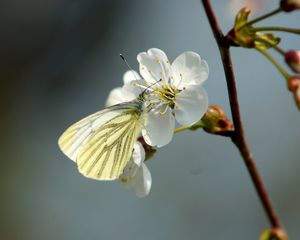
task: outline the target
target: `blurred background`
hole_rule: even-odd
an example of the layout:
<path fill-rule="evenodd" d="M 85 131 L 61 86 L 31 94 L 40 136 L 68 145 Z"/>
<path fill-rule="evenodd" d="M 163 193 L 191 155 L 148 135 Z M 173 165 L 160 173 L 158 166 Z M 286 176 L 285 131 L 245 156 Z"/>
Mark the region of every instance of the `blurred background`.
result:
<path fill-rule="evenodd" d="M 260 232 L 269 226 L 263 210 L 238 151 L 228 139 L 210 135 L 202 131 L 179 133 L 170 144 L 159 150 L 153 159 L 147 163 L 152 174 L 153 182 L 150 196 L 139 200 L 132 191 L 123 188 L 119 182 L 101 182 L 90 180 L 79 174 L 74 163 L 61 153 L 57 145 L 57 138 L 70 124 L 89 114 L 102 109 L 110 90 L 122 84 L 122 75 L 128 69 L 118 55 L 122 52 L 134 69 L 139 69 L 135 55 L 152 47 L 162 48 L 172 60 L 185 50 L 197 51 L 210 65 L 210 78 L 205 84 L 211 104 L 218 103 L 230 114 L 226 85 L 219 54 L 201 4 L 198 0 L 183 1 L 177 0 L 155 1 L 53 0 L 1 0 L 0 5 L 0 84 L 1 123 L 0 228 L 0 240 L 29 240 L 133 239 L 214 239 L 257 239 Z M 300 237 L 299 145 L 300 139 L 299 113 L 282 77 L 269 62 L 254 51 L 236 48 L 232 49 L 242 114 L 249 143 L 276 209 L 292 240 Z M 277 8 L 278 1 L 212 1 L 219 20 L 225 33 L 231 28 L 236 10 L 244 6 L 252 8 L 255 16 Z M 281 13 L 259 25 L 279 25 L 299 28 L 300 11 L 289 14 Z M 300 48 L 299 38 L 295 35 L 277 34 L 284 37 L 281 46 L 285 49 Z"/>

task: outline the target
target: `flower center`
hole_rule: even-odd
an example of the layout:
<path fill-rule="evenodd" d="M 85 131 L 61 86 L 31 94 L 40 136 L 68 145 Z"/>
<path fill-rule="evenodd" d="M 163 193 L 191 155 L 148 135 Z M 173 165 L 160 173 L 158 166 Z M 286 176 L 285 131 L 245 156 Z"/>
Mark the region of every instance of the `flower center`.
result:
<path fill-rule="evenodd" d="M 157 87 L 154 89 L 156 93 L 155 95 L 162 103 L 170 105 L 168 106 L 173 109 L 175 105 L 175 101 L 176 95 L 180 90 L 179 90 L 172 86 L 168 84 L 163 84 L 159 87 Z"/>

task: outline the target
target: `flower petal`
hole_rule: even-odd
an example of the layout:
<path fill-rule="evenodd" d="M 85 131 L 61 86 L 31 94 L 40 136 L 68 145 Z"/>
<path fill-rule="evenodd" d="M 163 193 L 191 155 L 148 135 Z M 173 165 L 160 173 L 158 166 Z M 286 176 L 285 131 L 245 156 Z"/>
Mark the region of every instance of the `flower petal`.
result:
<path fill-rule="evenodd" d="M 169 76 L 170 66 L 171 66 L 167 56 L 163 51 L 157 48 L 152 48 L 148 50 L 147 53 L 155 59 L 158 64 L 160 64 L 163 74 L 164 78 L 162 79 L 168 80 Z"/>
<path fill-rule="evenodd" d="M 137 173 L 136 175 L 134 187 L 135 192 L 138 197 L 144 197 L 148 195 L 150 191 L 152 183 L 152 179 L 150 171 L 144 163 L 143 162 L 140 168 L 139 168 Z"/>
<path fill-rule="evenodd" d="M 200 120 L 203 115 L 204 115 L 208 108 L 208 97 L 206 92 L 204 88 L 203 88 L 199 85 L 193 85 L 188 87 L 184 90 L 179 93 L 176 97 L 175 104 L 175 110 L 174 110 L 176 121 L 182 125 L 191 125 Z"/>
<path fill-rule="evenodd" d="M 136 71 L 132 70 L 129 70 L 125 72 L 123 76 L 123 80 L 124 84 L 127 84 L 135 80 L 140 80 L 141 78 L 141 76 Z"/>
<path fill-rule="evenodd" d="M 123 185 L 124 186 L 127 188 L 131 188 L 135 187 L 136 183 L 136 175 L 139 170 L 140 167 L 133 162 L 131 158 L 128 163 L 126 165 L 124 169 L 122 174 L 119 177 L 119 179 Z"/>
<path fill-rule="evenodd" d="M 192 85 L 201 84 L 208 78 L 209 70 L 208 66 L 205 60 L 201 59 L 201 58 L 197 53 L 193 52 L 184 52 L 176 58 L 172 64 L 171 69 L 171 77 L 173 85 L 180 89 L 184 89 L 182 88 L 189 86 L 187 85 Z"/>
<path fill-rule="evenodd" d="M 110 106 L 118 104 L 124 102 L 126 102 L 134 100 L 136 97 L 137 96 L 133 93 L 123 89 L 124 88 L 119 87 L 118 88 L 114 88 L 110 93 L 107 99 L 106 104 L 107 107 Z"/>
<path fill-rule="evenodd" d="M 148 53 L 144 52 L 138 54 L 137 59 L 140 64 L 140 72 L 143 78 L 150 84 L 157 82 L 161 79 L 163 82 L 167 82 L 169 77 L 170 65 L 170 64 L 166 55 L 162 50 L 156 48 L 152 48 L 147 51 L 147 52 Z"/>
<path fill-rule="evenodd" d="M 132 157 L 131 157 L 133 161 L 136 165 L 140 167 L 143 162 L 144 162 L 145 158 L 145 151 L 143 146 L 139 141 L 135 141 L 137 142 L 134 145 L 134 149 L 132 155 Z"/>
<path fill-rule="evenodd" d="M 133 95 L 134 97 L 134 98 L 130 100 L 132 100 L 138 97 L 144 90 L 147 86 L 144 80 L 142 79 L 138 80 L 134 80 L 127 83 L 123 85 L 122 90 L 126 95 L 130 96 L 131 99 Z"/>
<path fill-rule="evenodd" d="M 145 82 L 137 72 L 133 70 L 128 70 L 123 76 L 123 83 L 124 81 L 123 89 L 125 90 L 123 90 L 125 94 L 129 94 L 130 95 L 131 93 L 134 94 L 135 98 L 143 91 L 143 88 L 139 87 L 140 85 L 145 86 L 146 86 Z"/>
<path fill-rule="evenodd" d="M 145 127 L 142 131 L 143 136 L 147 144 L 153 146 L 161 147 L 169 143 L 172 139 L 174 133 L 175 125 L 175 120 L 170 108 L 168 106 L 164 106 L 157 109 L 150 111 L 147 116 L 147 122 Z"/>
<path fill-rule="evenodd" d="M 141 81 L 140 79 L 141 79 L 140 75 L 136 72 L 132 70 L 128 70 L 130 71 L 125 72 L 123 76 L 123 80 L 124 84 L 123 87 L 114 88 L 110 93 L 107 99 L 106 103 L 106 107 L 118 104 L 124 102 L 132 101 L 133 100 L 138 96 L 141 91 L 137 86 L 134 86 L 134 82 Z"/>

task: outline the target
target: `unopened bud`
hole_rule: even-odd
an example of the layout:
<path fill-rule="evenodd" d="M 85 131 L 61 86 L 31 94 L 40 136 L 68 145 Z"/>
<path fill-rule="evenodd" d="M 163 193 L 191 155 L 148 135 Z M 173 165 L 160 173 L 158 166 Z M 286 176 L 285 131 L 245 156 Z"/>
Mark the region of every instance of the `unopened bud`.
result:
<path fill-rule="evenodd" d="M 298 108 L 300 109 L 300 77 L 295 76 L 288 79 L 288 88 L 293 94 L 295 102 Z"/>
<path fill-rule="evenodd" d="M 268 229 L 263 232 L 260 237 L 260 240 L 288 240 L 288 239 L 287 235 L 283 229 L 279 228 L 275 228 L 271 229 Z"/>
<path fill-rule="evenodd" d="M 202 118 L 201 120 L 203 125 L 203 129 L 208 132 L 211 133 L 220 134 L 227 133 L 231 131 L 233 131 L 234 127 L 230 120 L 227 118 L 226 114 L 222 108 L 218 105 L 215 104 L 210 106 L 205 114 Z"/>
<path fill-rule="evenodd" d="M 280 5 L 281 9 L 286 12 L 290 12 L 296 10 L 296 9 L 300 9 L 300 0 L 281 0 Z"/>
<path fill-rule="evenodd" d="M 288 84 L 288 89 L 292 92 L 297 91 L 295 90 L 299 89 L 300 85 L 300 77 L 295 76 L 290 78 L 289 78 L 287 82 Z"/>
<path fill-rule="evenodd" d="M 294 98 L 296 104 L 300 111 L 300 87 L 295 91 L 293 92 Z"/>
<path fill-rule="evenodd" d="M 290 50 L 285 53 L 285 60 L 286 62 L 293 71 L 297 73 L 300 73 L 300 51 Z"/>

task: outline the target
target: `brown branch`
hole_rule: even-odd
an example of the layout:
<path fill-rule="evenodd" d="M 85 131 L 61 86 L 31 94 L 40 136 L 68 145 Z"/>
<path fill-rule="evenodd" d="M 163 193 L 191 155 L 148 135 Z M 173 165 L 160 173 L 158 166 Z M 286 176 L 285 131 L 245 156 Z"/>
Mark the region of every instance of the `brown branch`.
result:
<path fill-rule="evenodd" d="M 203 5 L 216 41 L 221 55 L 222 61 L 223 66 L 226 78 L 229 97 L 232 116 L 233 121 L 234 125 L 234 130 L 230 136 L 233 142 L 239 150 L 242 157 L 258 194 L 271 225 L 275 228 L 281 228 L 280 223 L 278 218 L 273 207 L 272 206 L 271 201 L 265 187 L 262 179 L 255 164 L 255 162 L 249 149 L 245 137 L 242 122 L 239 107 L 235 78 L 233 70 L 232 65 L 230 50 L 230 46 L 227 40 L 224 36 L 214 13 L 209 0 L 202 0 Z"/>

